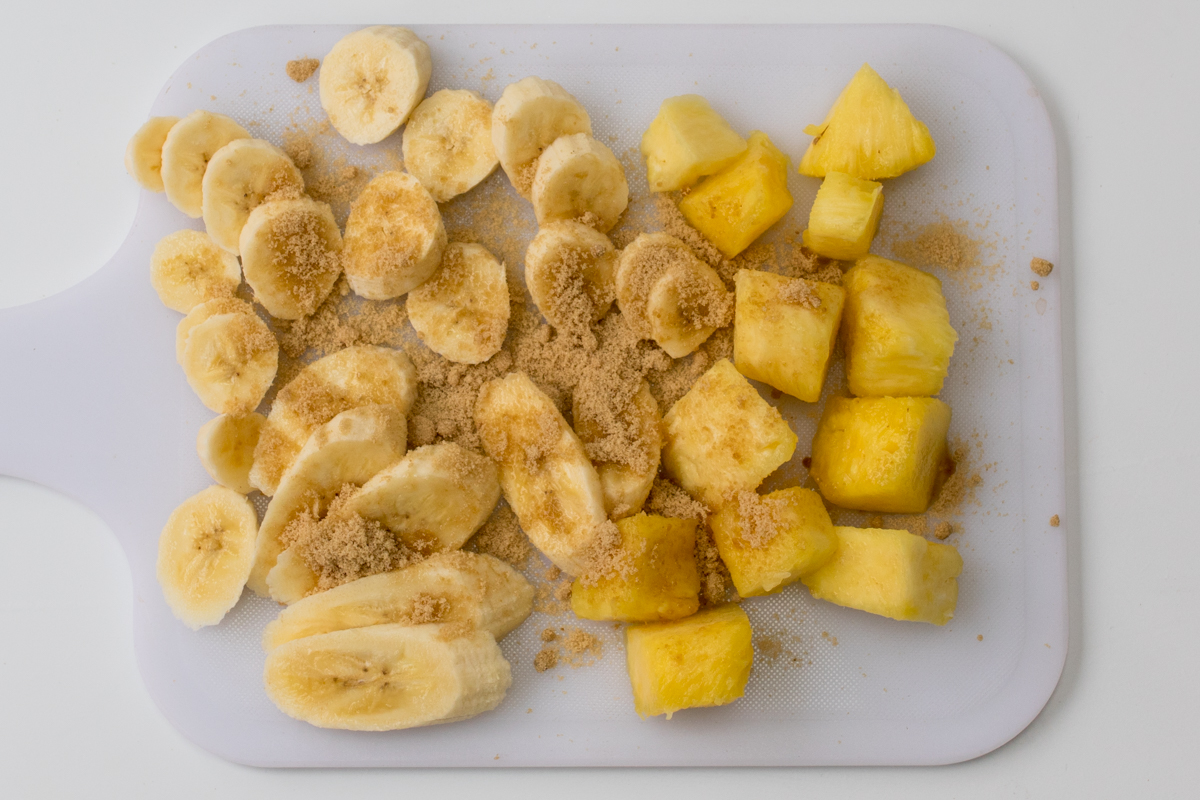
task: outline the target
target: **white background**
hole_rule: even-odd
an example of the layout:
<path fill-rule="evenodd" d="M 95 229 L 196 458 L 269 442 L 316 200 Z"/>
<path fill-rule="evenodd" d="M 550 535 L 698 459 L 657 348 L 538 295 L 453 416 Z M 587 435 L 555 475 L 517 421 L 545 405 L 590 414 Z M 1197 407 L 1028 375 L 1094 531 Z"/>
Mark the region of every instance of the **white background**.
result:
<path fill-rule="evenodd" d="M 1180 2 L 810 2 L 609 0 L 585 5 L 547 2 L 339 2 L 214 0 L 189 4 L 150 0 L 52 3 L 10 0 L 0 5 L 0 75 L 5 76 L 0 131 L 0 308 L 25 303 L 59 292 L 97 270 L 116 250 L 132 220 L 139 191 L 122 169 L 122 150 L 165 80 L 185 57 L 218 35 L 268 23 L 599 22 L 928 22 L 956 26 L 986 37 L 1014 58 L 1040 87 L 1058 136 L 1060 180 L 1069 506 L 1063 515 L 1070 546 L 1071 644 L 1063 679 L 1041 716 L 1015 740 L 990 755 L 958 766 L 911 769 L 503 771 L 266 771 L 226 764 L 177 735 L 152 704 L 140 683 L 132 648 L 130 574 L 113 536 L 91 512 L 38 486 L 0 477 L 0 797 L 299 797 L 420 795 L 522 797 L 550 792 L 580 797 L 673 797 L 688 792 L 708 795 L 946 797 L 1190 797 L 1200 785 L 1200 644 L 1200 535 L 1192 502 L 1200 472 L 1197 412 L 1200 264 L 1194 244 L 1200 220 L 1200 79 L 1200 4 Z M 0 376 L 0 391 L 14 391 L 13 376 Z"/>

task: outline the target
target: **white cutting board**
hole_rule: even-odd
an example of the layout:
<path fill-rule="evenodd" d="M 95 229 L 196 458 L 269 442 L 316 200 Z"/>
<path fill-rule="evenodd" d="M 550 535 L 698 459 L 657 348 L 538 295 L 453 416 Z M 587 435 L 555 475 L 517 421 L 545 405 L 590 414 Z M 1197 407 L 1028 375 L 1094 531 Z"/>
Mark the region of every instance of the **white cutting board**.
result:
<path fill-rule="evenodd" d="M 501 645 L 513 664 L 514 686 L 498 710 L 464 723 L 383 734 L 325 731 L 288 719 L 262 693 L 260 632 L 277 607 L 247 594 L 220 626 L 192 633 L 170 615 L 155 580 L 154 563 L 160 527 L 176 504 L 210 483 L 194 452 L 194 433 L 212 415 L 195 399 L 173 357 L 177 314 L 161 306 L 148 280 L 148 258 L 158 238 L 175 229 L 201 226 L 170 207 L 162 195 L 144 194 L 131 232 L 112 261 L 84 283 L 47 300 L 0 312 L 0 419 L 0 472 L 59 489 L 98 512 L 117 536 L 132 566 L 137 658 L 148 690 L 164 714 L 183 734 L 207 750 L 244 764 L 279 766 L 877 765 L 950 763 L 984 754 L 1014 737 L 1040 712 L 1059 678 L 1067 648 L 1065 528 L 1050 528 L 1047 519 L 1065 509 L 1059 281 L 1053 274 L 1037 293 L 1028 289 L 1030 256 L 1058 260 L 1057 181 L 1053 133 L 1036 88 L 1010 59 L 979 38 L 952 29 L 928 26 L 417 26 L 433 48 L 433 91 L 444 86 L 473 88 L 495 100 L 506 83 L 532 73 L 558 81 L 589 107 L 597 133 L 619 154 L 635 144 L 664 96 L 703 93 L 740 130 L 762 129 L 796 162 L 808 140 L 801 127 L 819 120 L 860 64 L 867 60 L 899 90 L 938 142 L 935 160 L 889 184 L 882 233 L 946 217 L 969 220 L 992 270 L 973 288 L 943 274 L 953 323 L 961 337 L 943 396 L 954 408 L 952 435 L 983 441 L 984 482 L 953 540 L 965 558 L 957 616 L 944 628 L 892 621 L 814 601 L 801 586 L 745 603 L 756 631 L 780 640 L 794 658 L 758 659 L 745 697 L 732 705 L 645 721 L 634 715 L 619 635 L 607 625 L 585 624 L 605 641 L 605 657 L 591 667 L 536 674 L 531 666 L 542 627 L 580 624 L 571 618 L 536 615 Z M 286 60 L 324 54 L 351 26 L 286 26 L 244 30 L 211 43 L 186 61 L 166 84 L 150 113 L 182 115 L 200 107 L 231 114 L 261 136 L 279 143 L 283 126 L 320 111 L 313 80 L 298 86 L 283 74 Z M 781 228 L 802 228 L 818 182 L 792 174 L 795 208 Z M 783 408 L 800 437 L 796 460 L 807 454 L 815 422 L 813 407 L 797 403 Z M 400 148 L 395 136 L 371 152 Z"/>

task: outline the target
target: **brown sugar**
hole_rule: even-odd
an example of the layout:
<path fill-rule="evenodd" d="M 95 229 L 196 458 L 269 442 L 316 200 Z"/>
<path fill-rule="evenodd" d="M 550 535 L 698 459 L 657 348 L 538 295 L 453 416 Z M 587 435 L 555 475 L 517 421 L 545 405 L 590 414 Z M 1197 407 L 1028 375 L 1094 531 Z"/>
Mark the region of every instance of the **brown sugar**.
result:
<path fill-rule="evenodd" d="M 658 477 L 654 482 L 645 506 L 653 513 L 661 516 L 680 519 L 691 519 L 703 524 L 707 519 L 710 510 L 704 504 L 688 495 L 686 491 L 668 479 Z"/>
<path fill-rule="evenodd" d="M 753 550 L 768 547 L 781 531 L 786 502 L 778 498 L 764 497 L 753 491 L 739 491 L 733 501 L 736 505 L 740 540 Z"/>
<path fill-rule="evenodd" d="M 1052 263 L 1045 259 L 1035 257 L 1031 259 L 1030 268 L 1034 273 L 1041 277 L 1048 277 L 1051 273 L 1054 267 Z"/>
<path fill-rule="evenodd" d="M 843 278 L 843 272 L 839 262 L 816 254 L 806 248 L 796 239 L 792 238 L 787 241 L 788 249 L 780 265 L 780 274 L 788 277 L 801 278 L 817 282 L 841 285 Z"/>
<path fill-rule="evenodd" d="M 781 286 L 778 292 L 778 298 L 780 302 L 814 310 L 820 307 L 821 300 L 809 281 L 802 279 L 795 279 Z"/>
<path fill-rule="evenodd" d="M 342 255 L 326 238 L 326 221 L 316 209 L 305 207 L 290 207 L 276 214 L 271 218 L 267 232 L 268 247 L 277 255 L 273 267 L 284 273 L 287 292 L 293 302 L 307 314 L 312 314 L 326 297 L 318 295 L 318 290 L 329 285 L 342 268 Z"/>
<path fill-rule="evenodd" d="M 893 245 L 893 251 L 900 260 L 918 266 L 932 266 L 954 271 L 974 268 L 981 265 L 981 242 L 969 237 L 966 232 L 967 221 L 954 221 L 943 217 L 940 221 L 923 226 L 912 240 L 898 242 Z"/>
<path fill-rule="evenodd" d="M 603 644 L 599 638 L 579 628 L 568 628 L 562 644 L 562 651 L 559 657 L 573 668 L 589 666 L 603 657 Z"/>
<path fill-rule="evenodd" d="M 315 73 L 318 68 L 320 63 L 318 59 L 314 58 L 303 58 L 288 61 L 285 68 L 287 76 L 297 83 L 302 83 L 306 81 Z"/>
<path fill-rule="evenodd" d="M 581 585 L 590 586 L 604 579 L 627 578 L 633 575 L 634 569 L 632 554 L 622 547 L 622 536 L 616 524 L 609 520 L 598 526 L 591 545 L 585 556 L 585 567 L 579 578 Z"/>
<path fill-rule="evenodd" d="M 1050 526 L 1055 528 L 1059 527 L 1060 523 L 1060 517 L 1056 514 L 1051 517 L 1049 522 Z"/>
<path fill-rule="evenodd" d="M 1036 291 L 1040 289 L 1040 283 L 1036 280 L 1030 282 L 1030 289 Z"/>
<path fill-rule="evenodd" d="M 403 345 L 404 324 L 407 318 L 402 301 L 368 301 L 350 294 L 347 280 L 342 275 L 330 295 L 311 316 L 288 322 L 280 322 L 280 347 L 286 355 L 292 358 L 300 358 L 310 353 L 316 358 L 353 346 L 364 345 L 376 345 L 397 348 Z"/>
<path fill-rule="evenodd" d="M 535 670 L 539 673 L 545 672 L 557 666 L 559 659 L 559 653 L 557 648 L 549 647 L 545 647 L 536 654 L 533 662 Z"/>
<path fill-rule="evenodd" d="M 731 582 L 728 570 L 721 558 L 713 536 L 707 524 L 700 524 L 696 530 L 696 542 L 694 554 L 701 581 L 701 606 L 717 605 L 725 602 Z"/>
<path fill-rule="evenodd" d="M 554 642 L 558 637 L 553 628 L 546 627 L 540 634 L 541 641 L 546 642 Z"/>
<path fill-rule="evenodd" d="M 449 614 L 451 606 L 450 602 L 447 598 L 431 595 L 427 593 L 419 593 L 414 597 L 409 618 L 411 625 L 437 623 Z"/>
<path fill-rule="evenodd" d="M 929 510 L 939 516 L 958 514 L 965 504 L 978 504 L 976 497 L 976 490 L 983 482 L 981 475 L 977 472 L 972 471 L 972 457 L 970 445 L 956 440 L 951 447 L 952 459 L 955 465 L 953 473 L 947 479 Z"/>
<path fill-rule="evenodd" d="M 942 521 L 935 526 L 934 535 L 938 540 L 944 540 L 954 533 L 954 527 L 951 523 Z"/>
<path fill-rule="evenodd" d="M 466 549 L 493 556 L 519 569 L 524 567 L 532 553 L 532 545 L 519 526 L 516 516 L 506 503 L 501 503 L 493 512 L 491 516 L 466 545 Z"/>

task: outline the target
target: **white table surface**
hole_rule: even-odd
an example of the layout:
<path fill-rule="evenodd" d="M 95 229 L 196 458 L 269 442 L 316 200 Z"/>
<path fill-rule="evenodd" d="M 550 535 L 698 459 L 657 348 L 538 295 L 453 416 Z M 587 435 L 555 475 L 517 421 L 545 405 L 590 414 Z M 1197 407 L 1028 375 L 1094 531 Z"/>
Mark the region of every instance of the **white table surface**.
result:
<path fill-rule="evenodd" d="M 0 9 L 0 74 L 5 75 L 4 124 L 0 126 L 0 242 L 0 308 L 51 295 L 93 273 L 115 252 L 133 217 L 138 191 L 121 166 L 122 149 L 165 79 L 185 56 L 222 33 L 253 25 L 282 22 L 928 22 L 956 26 L 988 38 L 1015 58 L 1041 90 L 1059 138 L 1069 503 L 1062 513 L 1070 544 L 1071 647 L 1062 681 L 1041 716 L 1018 738 L 989 756 L 951 767 L 912 769 L 502 771 L 266 771 L 232 765 L 196 748 L 170 728 L 143 691 L 131 648 L 129 570 L 110 531 L 87 510 L 36 485 L 0 478 L 0 797 L 325 797 L 340 794 L 523 797 L 557 790 L 582 797 L 671 797 L 684 792 L 941 798 L 1193 796 L 1200 774 L 1200 684 L 1196 680 L 1200 544 L 1191 497 L 1200 475 L 1200 418 L 1191 407 L 1200 379 L 1197 363 L 1199 267 L 1193 243 L 1200 216 L 1200 156 L 1197 151 L 1200 4 L 1179 2 L 817 3 L 612 0 L 560 9 L 555 2 L 458 3 L 332 2 L 215 0 L 195 5 L 133 0 L 99 4 L 79 1 Z M 20 390 L 0 375 L 0 391 Z"/>

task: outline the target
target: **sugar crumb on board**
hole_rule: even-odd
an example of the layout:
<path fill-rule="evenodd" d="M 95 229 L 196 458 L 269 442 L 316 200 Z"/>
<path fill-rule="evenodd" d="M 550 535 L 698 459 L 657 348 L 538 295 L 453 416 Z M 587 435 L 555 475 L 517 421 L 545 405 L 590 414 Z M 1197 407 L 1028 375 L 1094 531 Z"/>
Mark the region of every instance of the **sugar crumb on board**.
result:
<path fill-rule="evenodd" d="M 315 58 L 307 57 L 305 58 L 290 60 L 286 63 L 285 69 L 287 76 L 297 83 L 302 83 L 308 80 L 318 69 L 320 62 Z"/>
<path fill-rule="evenodd" d="M 1035 257 L 1031 259 L 1030 267 L 1032 271 L 1040 277 L 1048 277 L 1051 273 L 1054 267 L 1053 263 L 1043 258 Z"/>
<path fill-rule="evenodd" d="M 1056 514 L 1051 517 L 1049 521 L 1049 525 L 1056 528 L 1060 526 L 1060 520 L 1059 515 Z"/>
<path fill-rule="evenodd" d="M 543 630 L 540 638 L 545 642 L 557 642 L 544 646 L 534 657 L 533 664 L 536 671 L 540 673 L 553 669 L 560 664 L 565 664 L 573 668 L 592 666 L 603 657 L 603 642 L 596 636 L 578 627 L 559 628 L 560 634 L 549 628 Z"/>

